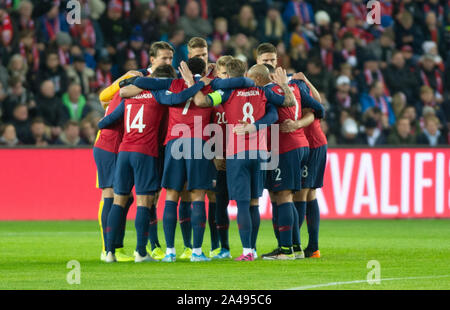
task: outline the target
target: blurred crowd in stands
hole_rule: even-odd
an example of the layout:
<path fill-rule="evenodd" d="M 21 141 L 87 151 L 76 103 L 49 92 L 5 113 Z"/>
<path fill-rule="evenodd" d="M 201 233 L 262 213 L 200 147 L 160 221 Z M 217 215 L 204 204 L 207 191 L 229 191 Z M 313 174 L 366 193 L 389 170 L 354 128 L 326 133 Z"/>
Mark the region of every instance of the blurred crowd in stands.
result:
<path fill-rule="evenodd" d="M 255 63 L 255 49 L 261 42 L 271 42 L 278 49 L 278 63 L 290 73 L 302 71 L 320 92 L 327 112 L 322 127 L 331 145 L 449 145 L 450 107 L 450 0 L 380 0 L 380 22 L 370 25 L 367 21 L 367 0 L 297 0 L 287 1 L 265 0 L 108 0 L 79 0 L 81 7 L 81 23 L 72 25 L 67 22 L 67 1 L 44 0 L 40 1 L 16 0 L 0 0 L 0 145 L 71 145 L 93 145 L 97 131 L 97 123 L 104 113 L 98 99 L 99 92 L 126 71 L 149 67 L 149 47 L 153 42 L 161 40 L 169 42 L 175 50 L 173 64 L 176 69 L 180 62 L 187 59 L 187 41 L 196 35 L 208 40 L 210 61 L 215 62 L 221 55 L 231 55 L 247 62 L 249 66 Z"/>

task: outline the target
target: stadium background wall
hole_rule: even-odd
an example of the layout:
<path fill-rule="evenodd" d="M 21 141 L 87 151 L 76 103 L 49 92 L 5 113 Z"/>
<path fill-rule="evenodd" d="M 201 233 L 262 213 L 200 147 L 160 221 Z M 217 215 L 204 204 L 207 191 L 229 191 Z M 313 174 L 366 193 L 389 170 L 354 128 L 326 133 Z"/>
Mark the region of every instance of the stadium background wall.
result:
<path fill-rule="evenodd" d="M 450 148 L 381 148 L 369 149 L 347 148 L 329 148 L 323 189 L 317 192 L 322 218 L 450 218 Z M 0 189 L 0 220 L 88 220 L 97 218 L 98 204 L 101 192 L 95 188 L 96 178 L 95 166 L 91 149 L 58 149 L 20 148 L 18 149 L 0 149 Z M 261 217 L 267 219 L 271 218 L 271 207 L 266 191 L 260 201 Z M 230 216 L 235 219 L 236 207 L 232 201 L 229 208 Z M 162 217 L 163 199 L 159 200 L 158 217 Z M 129 212 L 129 219 L 134 218 L 135 208 Z"/>

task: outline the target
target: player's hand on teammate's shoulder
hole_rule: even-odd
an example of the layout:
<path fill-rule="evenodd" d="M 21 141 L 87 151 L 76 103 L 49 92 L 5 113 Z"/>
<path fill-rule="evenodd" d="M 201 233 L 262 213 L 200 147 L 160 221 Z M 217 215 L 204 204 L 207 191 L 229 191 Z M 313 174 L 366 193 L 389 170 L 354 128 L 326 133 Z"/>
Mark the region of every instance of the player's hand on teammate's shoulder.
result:
<path fill-rule="evenodd" d="M 294 73 L 296 74 L 292 75 L 292 79 L 295 80 L 301 80 L 306 82 L 307 79 L 303 72 L 297 72 L 299 73 Z"/>
<path fill-rule="evenodd" d="M 272 76 L 273 82 L 279 85 L 284 85 L 288 83 L 288 78 L 286 72 L 286 70 L 280 67 L 278 67 L 275 71 Z"/>
<path fill-rule="evenodd" d="M 194 77 L 186 62 L 184 61 L 182 61 L 178 69 L 182 77 L 186 82 L 189 88 L 195 84 Z"/>
<path fill-rule="evenodd" d="M 135 70 L 130 70 L 125 74 L 128 75 L 132 75 L 138 77 L 143 77 L 143 73 Z"/>
<path fill-rule="evenodd" d="M 245 121 L 241 120 L 239 120 L 239 123 L 241 124 L 236 125 L 233 129 L 233 133 L 235 133 L 237 135 L 244 135 L 248 133 L 249 134 L 256 132 L 257 130 L 256 126 Z"/>
<path fill-rule="evenodd" d="M 200 81 L 204 82 L 205 86 L 209 85 L 211 83 L 212 79 L 209 78 L 205 76 L 201 78 Z"/>

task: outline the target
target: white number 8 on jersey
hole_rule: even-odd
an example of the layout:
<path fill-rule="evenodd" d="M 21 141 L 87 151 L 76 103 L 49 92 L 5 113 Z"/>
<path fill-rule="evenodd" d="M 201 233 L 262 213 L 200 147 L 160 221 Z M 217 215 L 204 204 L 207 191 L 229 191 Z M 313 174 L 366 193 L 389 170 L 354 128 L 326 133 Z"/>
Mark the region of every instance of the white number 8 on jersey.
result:
<path fill-rule="evenodd" d="M 250 120 L 250 123 L 254 124 L 255 120 L 253 116 L 254 109 L 251 103 L 249 102 L 248 102 L 244 104 L 243 109 L 243 121 L 246 122 L 248 121 L 246 120 Z"/>

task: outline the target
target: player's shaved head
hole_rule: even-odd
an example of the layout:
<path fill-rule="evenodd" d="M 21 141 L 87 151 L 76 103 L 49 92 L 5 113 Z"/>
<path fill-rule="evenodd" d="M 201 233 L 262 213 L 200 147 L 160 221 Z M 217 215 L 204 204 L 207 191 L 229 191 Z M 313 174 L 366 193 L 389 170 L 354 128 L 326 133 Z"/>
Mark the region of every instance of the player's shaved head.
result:
<path fill-rule="evenodd" d="M 255 82 L 256 86 L 263 86 L 271 82 L 269 69 L 263 64 L 256 64 L 250 68 L 247 75 L 251 79 Z"/>
<path fill-rule="evenodd" d="M 151 76 L 154 78 L 177 78 L 177 74 L 174 68 L 170 65 L 160 65 L 154 70 Z"/>

